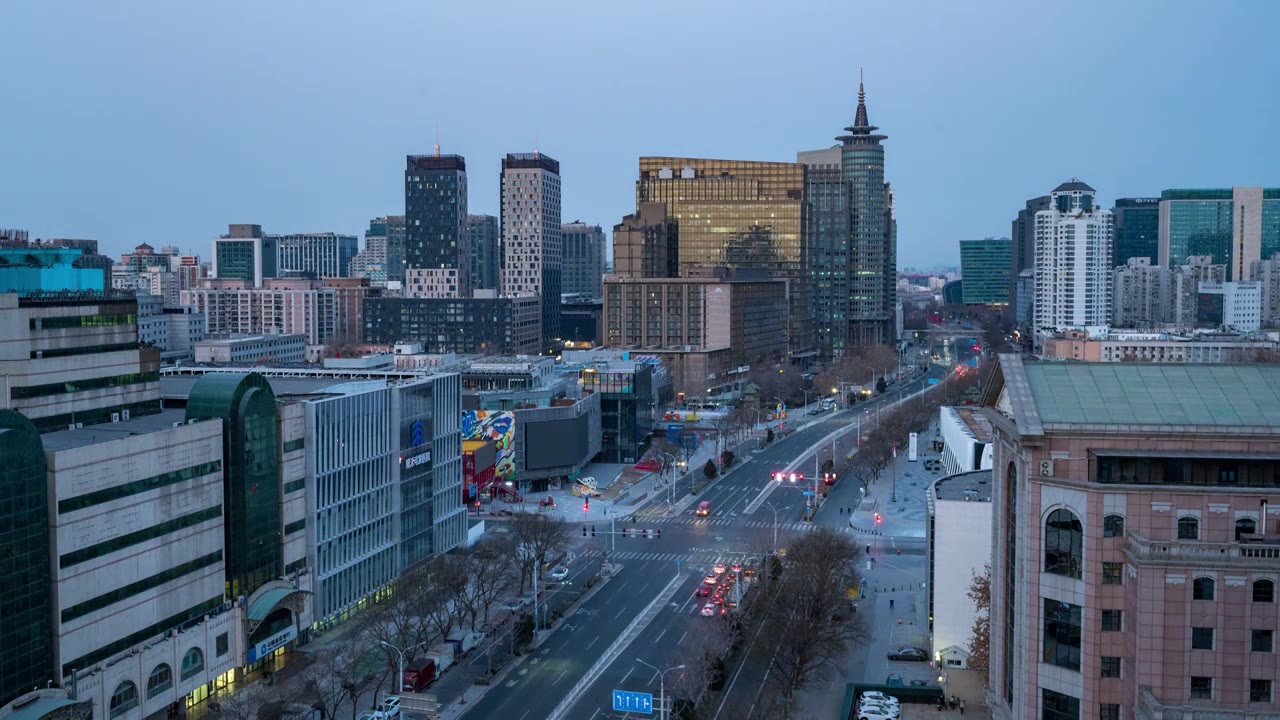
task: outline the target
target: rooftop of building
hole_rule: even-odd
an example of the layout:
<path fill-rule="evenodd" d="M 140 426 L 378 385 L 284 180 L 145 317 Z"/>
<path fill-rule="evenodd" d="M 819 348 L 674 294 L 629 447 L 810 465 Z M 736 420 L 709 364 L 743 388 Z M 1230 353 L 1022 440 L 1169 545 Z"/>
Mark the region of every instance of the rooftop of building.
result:
<path fill-rule="evenodd" d="M 266 335 L 246 335 L 223 338 L 207 338 L 196 343 L 202 345 L 232 345 L 268 341 L 305 343 L 306 336 L 299 334 L 268 334 Z"/>
<path fill-rule="evenodd" d="M 943 477 L 934 482 L 932 490 L 935 498 L 940 501 L 950 501 L 991 502 L 992 498 L 992 469 L 984 469 L 955 474 Z"/>
<path fill-rule="evenodd" d="M 1071 180 L 1063 183 L 1056 187 L 1052 192 L 1074 192 L 1078 191 L 1085 192 L 1096 192 L 1094 188 L 1076 178 L 1072 178 Z"/>
<path fill-rule="evenodd" d="M 312 397 L 350 394 L 387 385 L 387 380 L 380 378 L 310 377 L 283 376 L 273 375 L 267 369 L 264 374 L 278 400 L 301 399 Z M 184 399 L 189 397 L 193 386 L 200 379 L 200 375 L 163 375 L 160 381 L 160 392 L 162 399 Z M 239 372 L 248 372 L 254 369 L 244 368 Z"/>
<path fill-rule="evenodd" d="M 990 443 L 992 439 L 992 426 L 989 420 L 978 409 L 970 407 L 950 407 L 946 408 L 957 415 L 973 438 L 979 442 Z"/>
<path fill-rule="evenodd" d="M 183 424 L 185 420 L 185 409 L 170 409 L 158 413 L 143 415 L 134 415 L 127 420 L 89 425 L 74 430 L 66 429 L 42 434 L 41 439 L 46 451 L 63 451 L 113 441 L 132 436 L 147 434 L 169 429 L 176 424 Z"/>
<path fill-rule="evenodd" d="M 1017 355 L 1001 355 L 999 367 L 988 386 L 986 405 L 1013 417 L 1021 434 L 1039 435 L 1049 426 L 1132 431 L 1183 428 L 1190 432 L 1221 432 L 1228 429 L 1280 434 L 1280 364 L 1197 364 L 1058 362 L 1026 360 Z"/>

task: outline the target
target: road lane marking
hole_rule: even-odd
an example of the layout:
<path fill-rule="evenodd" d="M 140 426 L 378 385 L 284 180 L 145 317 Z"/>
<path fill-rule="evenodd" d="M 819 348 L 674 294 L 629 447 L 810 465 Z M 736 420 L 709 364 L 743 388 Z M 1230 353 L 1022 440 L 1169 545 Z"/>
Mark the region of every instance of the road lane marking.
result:
<path fill-rule="evenodd" d="M 634 666 L 629 669 L 622 679 L 619 684 L 624 685 L 627 679 L 634 670 Z"/>
<path fill-rule="evenodd" d="M 599 635 L 598 635 L 594 637 L 591 641 L 585 648 L 589 650 L 592 645 L 599 639 Z"/>
<path fill-rule="evenodd" d="M 666 628 L 662 629 L 664 630 L 654 639 L 655 644 L 665 633 L 666 631 Z"/>
<path fill-rule="evenodd" d="M 567 669 L 565 669 L 559 676 L 558 675 L 554 681 L 553 679 L 553 685 L 557 683 L 567 673 Z"/>
<path fill-rule="evenodd" d="M 681 637 L 677 644 L 678 645 L 680 645 L 688 634 L 687 630 Z"/>

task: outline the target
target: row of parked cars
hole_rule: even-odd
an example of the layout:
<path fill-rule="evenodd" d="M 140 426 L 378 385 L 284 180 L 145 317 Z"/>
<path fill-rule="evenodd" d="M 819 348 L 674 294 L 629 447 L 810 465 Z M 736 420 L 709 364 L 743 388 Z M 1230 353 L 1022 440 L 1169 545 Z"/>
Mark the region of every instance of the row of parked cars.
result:
<path fill-rule="evenodd" d="M 859 697 L 856 718 L 860 720 L 898 720 L 901 714 L 900 702 L 897 698 L 878 691 L 866 691 Z"/>

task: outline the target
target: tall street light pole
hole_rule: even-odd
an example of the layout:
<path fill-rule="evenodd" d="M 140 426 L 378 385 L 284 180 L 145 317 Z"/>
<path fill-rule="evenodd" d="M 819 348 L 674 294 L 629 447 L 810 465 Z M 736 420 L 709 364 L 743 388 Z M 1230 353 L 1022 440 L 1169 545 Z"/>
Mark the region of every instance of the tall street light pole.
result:
<path fill-rule="evenodd" d="M 670 714 L 665 704 L 665 674 L 673 670 L 681 670 L 687 667 L 683 664 L 662 670 L 636 657 L 637 662 L 652 669 L 659 675 L 660 681 L 659 712 L 659 716 L 660 720 L 665 720 L 669 718 Z"/>
<path fill-rule="evenodd" d="M 769 508 L 773 513 L 774 518 L 773 537 L 773 549 L 775 553 L 777 551 L 778 521 L 777 509 L 770 503 L 765 503 L 765 506 Z"/>
<path fill-rule="evenodd" d="M 383 645 L 395 651 L 398 657 L 398 666 L 397 664 L 398 673 L 396 685 L 397 693 L 403 692 L 404 662 L 404 654 L 409 651 L 413 650 L 428 644 L 430 641 L 426 641 L 401 649 L 384 640 L 380 640 L 379 644 Z"/>

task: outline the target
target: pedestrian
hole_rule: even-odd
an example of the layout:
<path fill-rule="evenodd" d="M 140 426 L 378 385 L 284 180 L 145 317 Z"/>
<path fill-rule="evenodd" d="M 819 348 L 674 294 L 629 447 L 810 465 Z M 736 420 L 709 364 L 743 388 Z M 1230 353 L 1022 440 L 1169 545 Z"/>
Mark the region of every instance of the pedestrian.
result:
<path fill-rule="evenodd" d="M 964 715 L 965 711 L 965 703 L 963 699 L 961 699 L 960 702 L 960 707 L 959 707 L 961 716 L 962 715 Z"/>
<path fill-rule="evenodd" d="M 891 598 L 889 601 L 891 610 L 894 606 L 894 599 Z"/>

